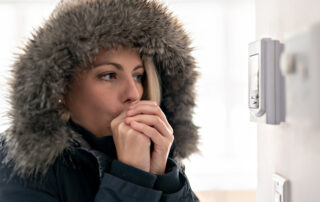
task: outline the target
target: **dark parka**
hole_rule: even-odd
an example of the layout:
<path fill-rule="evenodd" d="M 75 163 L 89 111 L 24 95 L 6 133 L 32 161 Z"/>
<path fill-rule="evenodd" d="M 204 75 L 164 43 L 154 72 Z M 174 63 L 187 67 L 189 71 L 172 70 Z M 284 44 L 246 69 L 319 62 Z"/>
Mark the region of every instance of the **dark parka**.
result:
<path fill-rule="evenodd" d="M 195 98 L 194 90 L 197 73 L 194 59 L 191 55 L 190 41 L 182 26 L 168 10 L 157 1 L 137 0 L 66 0 L 59 3 L 47 21 L 36 31 L 14 63 L 12 73 L 10 103 L 11 109 L 9 113 L 11 120 L 10 126 L 0 137 L 0 202 L 33 201 L 59 202 L 120 201 L 198 201 L 192 190 L 185 174 L 182 160 L 197 151 L 198 135 L 196 126 L 191 122 Z M 112 135 L 101 141 L 96 141 L 94 135 L 81 126 L 70 121 L 66 122 L 60 117 L 59 100 L 65 86 L 69 84 L 72 74 L 93 61 L 100 48 L 110 49 L 120 44 L 137 50 L 141 56 L 151 56 L 160 78 L 162 92 L 160 105 L 174 131 L 174 143 L 171 149 L 164 175 L 156 175 L 134 168 L 119 161 L 112 154 Z M 109 145 L 109 152 L 100 150 L 96 143 L 104 142 Z"/>

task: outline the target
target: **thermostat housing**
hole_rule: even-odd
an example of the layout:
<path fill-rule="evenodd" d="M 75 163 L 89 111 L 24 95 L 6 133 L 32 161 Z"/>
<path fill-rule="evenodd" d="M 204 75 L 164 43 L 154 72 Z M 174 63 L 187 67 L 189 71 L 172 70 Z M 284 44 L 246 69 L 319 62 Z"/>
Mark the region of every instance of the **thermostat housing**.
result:
<path fill-rule="evenodd" d="M 250 120 L 252 121 L 269 124 L 279 124 L 285 119 L 284 94 L 285 96 L 284 87 L 284 80 L 280 70 L 279 62 L 281 53 L 283 50 L 283 45 L 279 41 L 268 38 L 263 38 L 263 39 L 250 43 L 248 53 L 248 85 L 248 106 L 250 110 Z"/>

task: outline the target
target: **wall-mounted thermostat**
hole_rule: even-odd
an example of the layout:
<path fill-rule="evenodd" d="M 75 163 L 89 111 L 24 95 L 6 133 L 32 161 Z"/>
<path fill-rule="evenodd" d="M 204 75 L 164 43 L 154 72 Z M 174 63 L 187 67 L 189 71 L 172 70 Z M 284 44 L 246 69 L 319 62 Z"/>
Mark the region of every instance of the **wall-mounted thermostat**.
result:
<path fill-rule="evenodd" d="M 248 58 L 249 62 L 248 67 L 249 72 L 248 77 L 248 106 L 250 110 L 250 120 L 252 121 L 270 124 L 279 124 L 284 121 L 285 117 L 284 96 L 285 95 L 284 88 L 284 82 L 279 65 L 280 56 L 283 49 L 283 45 L 279 41 L 266 38 L 250 43 L 248 52 L 249 52 Z"/>

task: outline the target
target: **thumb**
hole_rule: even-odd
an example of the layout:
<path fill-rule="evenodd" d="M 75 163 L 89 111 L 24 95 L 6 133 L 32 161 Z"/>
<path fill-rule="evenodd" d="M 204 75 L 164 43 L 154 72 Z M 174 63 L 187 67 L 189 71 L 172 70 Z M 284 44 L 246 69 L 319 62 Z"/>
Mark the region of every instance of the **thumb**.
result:
<path fill-rule="evenodd" d="M 129 108 L 129 106 L 136 104 L 138 102 L 134 102 L 129 105 L 126 105 L 120 113 L 114 117 L 113 122 L 118 123 L 119 123 L 125 119 L 126 118 L 126 114 Z"/>
<path fill-rule="evenodd" d="M 126 118 L 126 114 L 128 110 L 129 106 L 125 106 L 123 110 L 120 112 L 119 113 L 119 114 L 114 117 L 112 121 L 114 125 L 117 125 Z"/>

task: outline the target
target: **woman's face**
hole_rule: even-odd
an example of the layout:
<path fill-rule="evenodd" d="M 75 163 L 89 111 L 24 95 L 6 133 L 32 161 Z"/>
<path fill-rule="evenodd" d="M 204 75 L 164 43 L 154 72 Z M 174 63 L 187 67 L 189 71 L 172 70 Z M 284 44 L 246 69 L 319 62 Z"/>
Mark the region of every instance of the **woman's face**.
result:
<path fill-rule="evenodd" d="M 119 46 L 117 50 L 112 49 L 108 51 L 102 50 L 99 53 L 94 64 L 94 68 L 84 72 L 79 73 L 73 76 L 67 95 L 64 97 L 66 105 L 71 115 L 73 121 L 83 126 L 98 137 L 107 136 L 112 135 L 110 124 L 112 120 L 122 112 L 131 103 L 141 99 L 143 92 L 142 78 L 144 74 L 144 69 L 141 58 L 138 53 L 131 49 Z"/>

